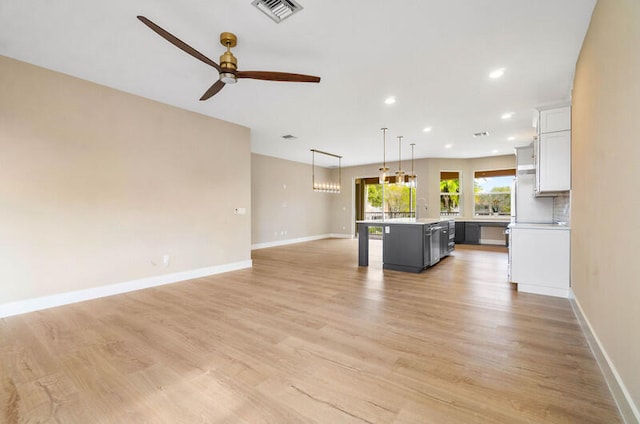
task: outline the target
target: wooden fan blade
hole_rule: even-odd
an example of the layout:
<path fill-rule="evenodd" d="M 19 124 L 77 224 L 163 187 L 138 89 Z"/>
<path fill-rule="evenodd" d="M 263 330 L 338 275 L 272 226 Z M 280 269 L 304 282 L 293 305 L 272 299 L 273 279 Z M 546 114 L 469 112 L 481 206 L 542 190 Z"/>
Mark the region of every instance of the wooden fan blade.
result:
<path fill-rule="evenodd" d="M 222 70 L 218 64 L 187 44 L 171 34 L 148 19 L 143 16 L 137 16 L 138 19 L 159 35 L 171 43 L 185 52 L 205 63 L 215 68 L 220 72 Z"/>
<path fill-rule="evenodd" d="M 219 92 L 226 84 L 222 81 L 218 80 L 205 92 L 199 100 L 202 101 L 206 100 L 210 98 Z"/>
<path fill-rule="evenodd" d="M 300 74 L 265 71 L 237 71 L 235 74 L 237 78 L 244 78 L 273 81 L 296 82 L 308 82 L 319 83 L 321 78 L 320 77 Z"/>

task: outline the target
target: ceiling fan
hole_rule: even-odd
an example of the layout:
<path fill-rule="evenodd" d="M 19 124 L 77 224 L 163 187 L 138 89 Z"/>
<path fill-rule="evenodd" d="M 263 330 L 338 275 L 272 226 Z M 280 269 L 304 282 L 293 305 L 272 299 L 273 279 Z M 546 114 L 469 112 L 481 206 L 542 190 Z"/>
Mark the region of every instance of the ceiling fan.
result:
<path fill-rule="evenodd" d="M 207 57 L 162 28 L 143 16 L 137 16 L 138 19 L 162 37 L 177 47 L 199 60 L 215 68 L 219 73 L 219 79 L 204 93 L 200 99 L 202 101 L 206 100 L 216 94 L 227 84 L 236 83 L 238 78 L 244 78 L 273 81 L 298 82 L 320 82 L 320 77 L 300 74 L 266 71 L 241 71 L 237 70 L 237 60 L 231 51 L 231 47 L 235 47 L 237 43 L 237 37 L 233 34 L 229 32 L 224 32 L 220 34 L 220 43 L 228 49 L 220 57 L 220 65 Z"/>

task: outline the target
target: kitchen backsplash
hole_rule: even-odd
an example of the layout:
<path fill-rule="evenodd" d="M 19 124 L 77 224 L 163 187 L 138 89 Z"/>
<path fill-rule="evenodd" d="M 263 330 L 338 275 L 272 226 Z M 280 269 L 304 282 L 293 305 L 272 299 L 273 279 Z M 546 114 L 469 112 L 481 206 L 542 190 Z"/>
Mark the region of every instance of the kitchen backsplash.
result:
<path fill-rule="evenodd" d="M 554 197 L 553 206 L 553 218 L 555 222 L 565 222 L 570 223 L 570 217 L 571 213 L 570 206 L 570 192 L 566 192 L 568 193 Z"/>

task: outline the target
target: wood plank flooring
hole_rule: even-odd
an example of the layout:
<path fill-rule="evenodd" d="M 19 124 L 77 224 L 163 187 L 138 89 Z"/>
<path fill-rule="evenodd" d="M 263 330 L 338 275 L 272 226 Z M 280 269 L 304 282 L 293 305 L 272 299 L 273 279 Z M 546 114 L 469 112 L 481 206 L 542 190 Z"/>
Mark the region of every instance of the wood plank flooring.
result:
<path fill-rule="evenodd" d="M 372 240 L 370 267 L 357 267 L 357 241 L 332 239 L 253 251 L 254 268 L 42 311 L 0 320 L 0 423 L 548 423 L 621 423 L 614 403 L 567 300 L 517 292 L 506 280 L 506 248 L 456 246 L 455 253 L 421 275 L 381 270 L 381 242 Z"/>

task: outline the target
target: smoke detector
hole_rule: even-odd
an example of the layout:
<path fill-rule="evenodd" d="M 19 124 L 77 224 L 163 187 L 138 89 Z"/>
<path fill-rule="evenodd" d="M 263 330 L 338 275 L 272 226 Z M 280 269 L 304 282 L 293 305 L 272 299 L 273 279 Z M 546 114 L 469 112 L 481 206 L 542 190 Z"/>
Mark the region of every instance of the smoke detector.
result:
<path fill-rule="evenodd" d="M 268 16 L 275 22 L 278 23 L 298 12 L 304 8 L 293 0 L 254 0 L 252 4 Z"/>

